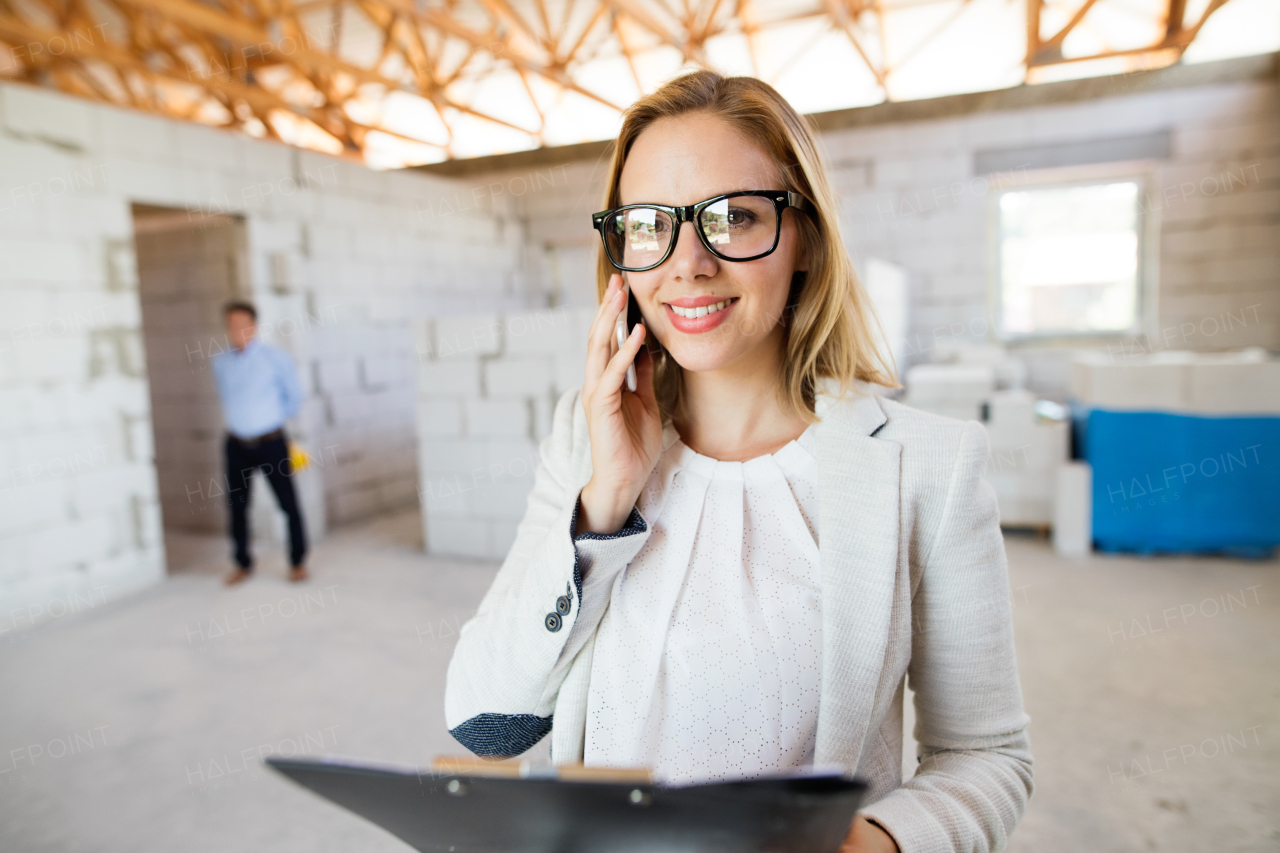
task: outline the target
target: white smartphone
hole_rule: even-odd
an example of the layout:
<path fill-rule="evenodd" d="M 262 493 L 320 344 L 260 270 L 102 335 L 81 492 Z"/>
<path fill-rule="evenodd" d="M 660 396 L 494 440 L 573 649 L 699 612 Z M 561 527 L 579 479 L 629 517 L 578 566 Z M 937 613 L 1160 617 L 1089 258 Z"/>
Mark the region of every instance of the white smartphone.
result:
<path fill-rule="evenodd" d="M 620 349 L 625 344 L 628 337 L 627 324 L 625 314 L 620 313 L 615 325 L 615 332 L 617 343 Z M 634 393 L 637 388 L 637 377 L 634 363 L 628 365 L 625 378 L 627 389 Z"/>
<path fill-rule="evenodd" d="M 623 346 L 635 325 L 641 321 L 642 316 L 631 292 L 628 287 L 627 294 L 627 309 L 619 314 L 615 326 L 615 335 L 619 349 Z M 637 388 L 637 376 L 634 362 L 628 366 L 625 379 L 627 389 L 634 393 Z"/>

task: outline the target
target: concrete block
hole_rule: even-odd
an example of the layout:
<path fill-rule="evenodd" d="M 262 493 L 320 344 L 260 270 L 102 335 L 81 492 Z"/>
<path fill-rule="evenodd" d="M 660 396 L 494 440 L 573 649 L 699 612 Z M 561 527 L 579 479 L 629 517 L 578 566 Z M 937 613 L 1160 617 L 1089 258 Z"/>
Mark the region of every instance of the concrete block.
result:
<path fill-rule="evenodd" d="M 417 427 L 419 436 L 455 438 L 463 436 L 463 408 L 460 401 L 438 401 L 420 401 L 417 410 Z"/>
<path fill-rule="evenodd" d="M 579 335 L 577 312 L 571 309 L 560 307 L 543 311 L 509 315 L 504 320 L 506 354 L 515 355 L 528 353 L 547 354 L 563 352 L 577 348 Z"/>
<path fill-rule="evenodd" d="M 208 198 L 204 198 L 186 189 L 181 177 L 184 173 L 179 169 L 163 163 L 148 162 L 144 160 L 121 157 L 113 157 L 106 171 L 108 184 L 112 193 L 123 195 L 134 201 L 169 206 L 198 206 L 208 202 Z"/>
<path fill-rule="evenodd" d="M 89 378 L 90 364 L 90 342 L 87 337 L 77 336 L 63 339 L 43 338 L 15 342 L 13 353 L 20 375 L 28 381 L 83 381 Z"/>
<path fill-rule="evenodd" d="M 357 258 L 385 259 L 391 255 L 392 244 L 387 234 L 368 230 L 362 229 L 356 231 L 351 237 L 351 250 Z"/>
<path fill-rule="evenodd" d="M 309 192 L 318 193 L 326 190 L 328 194 L 343 195 L 339 190 L 349 185 L 348 177 L 352 168 L 358 168 L 332 157 L 316 151 L 294 149 L 293 155 L 297 158 L 298 178 L 300 185 Z"/>
<path fill-rule="evenodd" d="M 47 477 L 32 478 L 32 474 L 28 469 L 16 466 L 5 471 L 0 471 L 0 533 L 8 535 L 37 526 L 57 525 L 66 519 L 70 508 L 66 480 Z"/>
<path fill-rule="evenodd" d="M 1188 366 L 1187 385 L 1187 406 L 1191 411 L 1215 414 L 1259 414 L 1280 415 L 1280 361 L 1272 360 L 1253 363 L 1236 363 L 1204 357 Z"/>
<path fill-rule="evenodd" d="M 527 509 L 527 501 L 531 488 L 530 484 L 493 482 L 486 484 L 478 490 L 472 501 L 473 513 L 494 520 L 505 520 L 516 524 L 523 518 Z"/>
<path fill-rule="evenodd" d="M 323 358 L 318 359 L 320 386 L 324 392 L 330 394 L 346 394 L 360 387 L 357 363 L 354 359 L 338 356 L 330 358 Z"/>
<path fill-rule="evenodd" d="M 490 534 L 491 540 L 491 559 L 503 560 L 514 544 L 518 530 L 518 521 L 507 519 L 492 522 Z"/>
<path fill-rule="evenodd" d="M 518 437 L 531 435 L 530 408 L 524 401 L 498 400 L 466 400 L 466 427 L 468 436 Z"/>
<path fill-rule="evenodd" d="M 273 181 L 278 184 L 281 195 L 291 195 L 300 191 L 306 185 L 295 173 L 295 148 L 272 140 L 251 140 L 246 144 L 243 152 L 246 169 L 251 178 Z"/>
<path fill-rule="evenodd" d="M 1055 550 L 1062 556 L 1081 557 L 1086 556 L 1092 551 L 1092 470 L 1087 462 L 1078 461 L 1064 463 L 1058 470 L 1056 479 L 1053 518 L 1053 538 Z"/>
<path fill-rule="evenodd" d="M 5 260 L 0 266 L 0 281 L 7 286 L 21 284 L 64 284 L 82 282 L 90 276 L 86 244 L 80 241 L 64 240 L 33 241 L 29 240 L 0 240 L 0 257 Z"/>
<path fill-rule="evenodd" d="M 424 479 L 428 474 L 460 474 L 485 469 L 490 463 L 489 445 L 483 440 L 427 439 L 419 445 L 419 469 Z"/>
<path fill-rule="evenodd" d="M 906 374 L 905 381 L 912 404 L 918 406 L 926 402 L 951 403 L 983 402 L 992 392 L 996 383 L 992 367 L 978 365 L 924 364 L 910 368 Z"/>
<path fill-rule="evenodd" d="M 16 135 L 35 138 L 86 151 L 95 148 L 99 132 L 98 111 L 84 100 L 43 88 L 39 89 L 23 86 L 6 86 L 4 90 L 4 119 L 6 127 Z"/>
<path fill-rule="evenodd" d="M 462 317 L 442 317 L 435 321 L 436 358 L 441 361 L 462 358 L 469 358 L 485 355 L 496 355 L 501 351 L 503 324 L 497 313 Z"/>
<path fill-rule="evenodd" d="M 103 159 L 90 152 L 76 152 L 61 146 L 50 145 L 35 138 L 17 138 L 0 134 L 0 203 L 0 212 L 19 213 L 15 219 L 36 216 L 31 211 L 34 203 L 65 192 L 100 186 L 102 182 Z"/>
<path fill-rule="evenodd" d="M 438 516 L 428 513 L 425 526 L 426 552 L 435 555 L 448 555 L 488 559 L 492 557 L 489 522 L 481 520 L 467 519 L 448 516 Z"/>
<path fill-rule="evenodd" d="M 935 150 L 928 155 L 921 154 L 911 157 L 877 157 L 875 169 L 877 186 L 897 188 L 911 196 L 917 209 L 925 210 L 948 206 L 948 199 L 954 205 L 955 194 L 949 188 L 953 183 L 966 181 L 970 176 L 970 163 L 967 154 L 957 153 L 951 156 L 939 156 Z M 963 193 L 963 187 L 955 192 Z M 935 195 L 935 188 L 940 192 Z"/>
<path fill-rule="evenodd" d="M 424 477 L 419 480 L 418 495 L 425 513 L 435 518 L 464 518 L 470 514 L 472 507 L 472 498 L 480 487 L 466 474 L 436 474 Z"/>
<path fill-rule="evenodd" d="M 552 430 L 554 409 L 559 396 L 553 392 L 552 393 L 540 395 L 533 398 L 533 437 L 535 441 L 540 441 L 549 436 Z"/>
<path fill-rule="evenodd" d="M 53 568 L 84 563 L 107 556 L 117 544 L 117 539 L 110 515 L 101 515 L 77 521 L 68 521 L 32 535 L 29 544 L 29 558 L 32 566 L 37 570 Z"/>
<path fill-rule="evenodd" d="M 525 438 L 491 438 L 486 441 L 487 454 L 485 463 L 487 479 L 496 482 L 518 482 L 532 486 L 534 474 L 540 459 L 539 442 Z"/>
<path fill-rule="evenodd" d="M 432 361 L 420 362 L 417 366 L 417 387 L 422 398 L 433 398 L 443 396 L 457 396 L 480 397 L 480 361 L 473 359 L 459 359 L 455 361 Z"/>
<path fill-rule="evenodd" d="M 360 388 L 369 392 L 383 391 L 398 384 L 399 372 L 398 360 L 388 356 L 382 352 L 365 350 L 356 360 L 357 374 Z"/>
<path fill-rule="evenodd" d="M 165 579 L 164 548 L 158 544 L 153 546 L 93 561 L 88 565 L 86 585 L 108 602 L 113 601 L 161 582 Z"/>
<path fill-rule="evenodd" d="M 554 392 L 557 397 L 568 390 L 582 387 L 585 375 L 585 351 L 571 355 L 558 355 L 553 358 L 553 382 Z"/>
<path fill-rule="evenodd" d="M 519 358 L 504 358 L 484 362 L 485 391 L 488 397 L 535 397 L 550 395 L 555 380 L 551 358 L 526 355 Z"/>
<path fill-rule="evenodd" d="M 222 171 L 237 176 L 244 176 L 247 170 L 244 149 L 248 144 L 254 144 L 240 135 L 201 125 L 183 122 L 175 124 L 175 152 L 179 160 L 188 168 Z"/>
<path fill-rule="evenodd" d="M 177 143 L 177 122 L 135 112 L 112 108 L 100 108 L 97 115 L 101 136 L 101 147 L 104 153 L 152 158 L 157 161 L 169 161 L 175 158 Z"/>
<path fill-rule="evenodd" d="M 154 467 L 148 464 L 135 464 L 121 467 L 117 466 L 80 471 L 70 478 L 69 487 L 73 503 L 78 516 L 87 516 L 120 506 L 134 499 L 146 505 L 154 504 L 159 498 Z"/>
<path fill-rule="evenodd" d="M 1164 359 L 1159 363 L 1137 363 L 1113 362 L 1102 356 L 1079 357 L 1072 363 L 1069 392 L 1074 400 L 1082 405 L 1121 410 L 1181 410 L 1187 405 L 1185 364 L 1192 358 L 1189 353 L 1163 353 Z"/>

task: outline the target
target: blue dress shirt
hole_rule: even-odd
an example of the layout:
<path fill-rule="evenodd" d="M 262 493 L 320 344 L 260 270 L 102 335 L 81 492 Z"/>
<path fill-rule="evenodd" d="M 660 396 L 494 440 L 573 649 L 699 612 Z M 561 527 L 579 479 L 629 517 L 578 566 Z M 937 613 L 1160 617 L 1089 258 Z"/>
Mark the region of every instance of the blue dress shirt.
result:
<path fill-rule="evenodd" d="M 239 438 L 250 439 L 282 428 L 287 420 L 297 414 L 303 399 L 303 394 L 293 362 L 283 350 L 260 342 L 255 337 L 243 351 L 232 348 L 213 356 L 212 369 L 223 408 L 225 425 L 228 431 Z"/>

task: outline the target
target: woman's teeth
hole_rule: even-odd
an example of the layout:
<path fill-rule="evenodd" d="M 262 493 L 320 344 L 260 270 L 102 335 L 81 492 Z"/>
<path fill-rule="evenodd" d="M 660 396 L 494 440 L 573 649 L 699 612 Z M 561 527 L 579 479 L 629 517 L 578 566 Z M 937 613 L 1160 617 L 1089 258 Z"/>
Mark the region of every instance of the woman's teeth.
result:
<path fill-rule="evenodd" d="M 694 308 L 685 308 L 674 305 L 669 305 L 673 312 L 680 316 L 687 318 L 700 318 L 723 309 L 735 300 L 729 299 L 705 306 Z"/>

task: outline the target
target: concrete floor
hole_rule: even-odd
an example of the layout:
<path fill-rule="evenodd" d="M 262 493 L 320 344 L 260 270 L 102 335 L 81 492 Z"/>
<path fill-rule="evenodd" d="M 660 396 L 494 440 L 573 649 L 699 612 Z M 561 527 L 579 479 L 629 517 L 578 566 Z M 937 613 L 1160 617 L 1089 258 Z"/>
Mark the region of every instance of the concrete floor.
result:
<path fill-rule="evenodd" d="M 492 578 L 494 565 L 424 558 L 416 512 L 339 532 L 315 549 L 314 580 L 304 588 L 287 585 L 280 557 L 263 558 L 260 578 L 229 592 L 218 584 L 226 548 L 222 542 L 171 537 L 171 565 L 180 567 L 164 585 L 121 602 L 62 617 L 25 633 L 0 637 L 0 851 L 274 851 L 398 851 L 407 849 L 393 838 L 263 770 L 255 759 L 260 751 L 325 753 L 414 764 L 461 751 L 444 730 L 441 689 L 454 637 Z M 1039 539 L 1008 537 L 1020 661 L 1036 757 L 1037 791 L 1010 848 L 1015 851 L 1260 851 L 1280 848 L 1280 563 L 1177 559 L 1058 559 Z"/>

